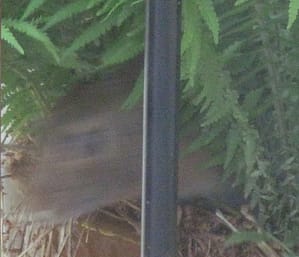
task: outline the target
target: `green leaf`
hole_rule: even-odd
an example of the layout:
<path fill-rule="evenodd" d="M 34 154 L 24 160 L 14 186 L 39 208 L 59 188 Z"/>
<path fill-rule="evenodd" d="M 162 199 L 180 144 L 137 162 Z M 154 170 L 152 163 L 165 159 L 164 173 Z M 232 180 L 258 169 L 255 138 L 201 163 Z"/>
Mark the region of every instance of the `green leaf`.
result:
<path fill-rule="evenodd" d="M 183 33 L 181 49 L 182 53 L 182 63 L 185 65 L 182 65 L 182 76 L 184 79 L 188 79 L 188 83 L 186 85 L 184 91 L 194 87 L 195 85 L 196 76 L 198 72 L 198 68 L 200 60 L 201 48 L 201 25 L 200 16 L 198 15 L 196 6 L 192 0 L 188 1 L 185 1 L 183 5 L 183 29 L 184 33 Z"/>
<path fill-rule="evenodd" d="M 260 88 L 253 90 L 252 90 L 246 95 L 242 105 L 245 110 L 245 111 L 249 112 L 250 111 L 254 111 L 257 107 L 259 101 L 261 100 L 263 92 L 264 92 L 264 88 L 260 87 L 262 88 Z"/>
<path fill-rule="evenodd" d="M 271 238 L 268 234 L 251 231 L 242 231 L 240 232 L 235 232 L 225 241 L 226 246 L 230 246 L 243 243 L 246 242 L 253 242 L 258 243 L 262 241 L 270 241 L 271 239 Z"/>
<path fill-rule="evenodd" d="M 226 141 L 226 154 L 225 158 L 224 167 L 226 169 L 232 160 L 240 144 L 241 140 L 240 135 L 238 129 L 234 128 L 231 128 L 228 133 Z"/>
<path fill-rule="evenodd" d="M 183 1 L 182 10 L 182 24 L 183 30 L 181 45 L 181 51 L 183 55 L 187 49 L 193 48 L 191 44 L 195 47 L 196 46 L 193 42 L 198 39 L 199 39 L 198 43 L 196 44 L 200 45 L 200 38 L 201 34 L 200 29 L 201 31 L 200 24 L 201 26 L 200 17 L 197 11 L 197 7 L 193 0 L 188 0 L 190 1 Z M 194 54 L 195 55 L 196 55 L 198 59 L 200 59 L 200 55 Z"/>
<path fill-rule="evenodd" d="M 78 0 L 80 1 L 72 2 L 60 8 L 53 16 L 49 17 L 48 21 L 42 29 L 42 30 L 46 30 L 63 21 L 70 18 L 75 15 L 82 12 L 87 10 L 88 9 L 88 5 L 87 1 L 83 0 Z"/>
<path fill-rule="evenodd" d="M 129 110 L 133 108 L 140 100 L 143 94 L 144 75 L 144 72 L 142 71 L 135 83 L 135 85 L 133 89 L 130 93 L 130 94 L 127 98 L 123 104 L 121 108 L 125 110 Z"/>
<path fill-rule="evenodd" d="M 248 2 L 248 0 L 237 0 L 234 5 L 237 6 L 238 6 L 244 3 Z"/>
<path fill-rule="evenodd" d="M 74 54 L 74 52 L 81 48 L 90 43 L 96 39 L 101 37 L 102 36 L 108 31 L 111 29 L 114 24 L 113 22 L 109 20 L 104 23 L 103 23 L 99 21 L 94 23 L 86 29 L 84 31 L 80 36 L 76 38 L 73 42 L 65 51 L 63 55 L 63 59 L 67 57 L 66 56 Z"/>
<path fill-rule="evenodd" d="M 96 15 L 99 16 L 107 12 L 104 19 L 102 20 L 104 21 L 110 17 L 113 13 L 117 11 L 117 9 L 121 7 L 122 5 L 126 3 L 127 0 L 122 0 L 114 1 L 116 0 L 111 0 L 109 1 L 111 2 L 107 1 L 106 5 L 97 12 Z M 112 5 L 109 4 L 112 3 Z"/>
<path fill-rule="evenodd" d="M 88 9 L 93 7 L 94 6 L 95 6 L 100 3 L 104 1 L 102 0 L 90 0 L 88 3 L 87 7 Z M 82 0 L 84 1 L 86 0 Z"/>
<path fill-rule="evenodd" d="M 24 54 L 24 50 L 17 40 L 8 28 L 2 23 L 1 26 L 1 39 L 5 41 L 18 51 L 19 53 L 23 55 Z"/>
<path fill-rule="evenodd" d="M 219 153 L 221 154 L 214 155 L 209 159 L 206 161 L 198 163 L 198 165 L 195 166 L 198 167 L 200 173 L 200 170 L 205 170 L 213 168 L 222 166 L 224 161 L 223 154 L 224 153 Z"/>
<path fill-rule="evenodd" d="M 29 16 L 37 9 L 42 5 L 43 5 L 46 0 L 31 0 L 26 8 L 22 17 L 21 16 L 21 20 L 24 20 Z"/>
<path fill-rule="evenodd" d="M 187 153 L 191 153 L 196 151 L 209 144 L 223 131 L 223 127 L 219 126 L 212 129 L 210 130 L 208 134 L 209 135 L 201 136 L 200 136 L 194 140 L 193 141 L 189 147 L 188 145 L 187 152 Z"/>
<path fill-rule="evenodd" d="M 214 40 L 215 44 L 218 44 L 219 40 L 219 20 L 216 13 L 212 0 L 200 0 L 199 3 L 199 8 L 202 16 L 204 20 L 207 24 L 209 28 L 212 33 Z"/>
<path fill-rule="evenodd" d="M 234 41 L 233 43 L 223 50 L 223 52 L 222 56 L 223 60 L 225 63 L 230 61 L 233 57 L 235 57 L 238 52 L 239 52 L 241 47 L 243 43 L 243 41 Z"/>
<path fill-rule="evenodd" d="M 288 22 L 287 29 L 289 30 L 291 28 L 297 17 L 299 8 L 299 1 L 297 0 L 290 0 L 288 12 Z"/>
<path fill-rule="evenodd" d="M 245 137 L 245 145 L 244 152 L 245 162 L 247 167 L 247 171 L 251 171 L 256 160 L 256 156 L 257 152 L 256 153 L 257 147 L 256 142 L 254 137 L 248 133 Z"/>
<path fill-rule="evenodd" d="M 114 13 L 107 18 L 106 17 L 104 21 L 102 20 L 96 21 L 93 23 L 87 28 L 84 31 L 81 35 L 74 40 L 70 47 L 66 49 L 63 55 L 63 58 L 71 54 L 72 54 L 79 49 L 90 43 L 96 39 L 100 38 L 104 35 L 109 31 L 115 26 L 119 26 L 129 17 L 134 13 L 134 8 L 124 8 L 122 13 Z"/>
<path fill-rule="evenodd" d="M 4 20 L 3 23 L 8 27 L 10 27 L 20 32 L 25 34 L 31 38 L 43 44 L 44 46 L 52 56 L 56 62 L 57 63 L 59 63 L 58 49 L 55 46 L 47 35 L 47 34 L 38 29 L 36 26 L 30 23 L 24 21 L 12 20 Z"/>
<path fill-rule="evenodd" d="M 113 42 L 110 46 L 104 53 L 102 56 L 103 67 L 111 66 L 117 64 L 124 62 L 134 57 L 138 54 L 143 51 L 144 47 L 144 38 L 143 33 L 140 34 L 133 37 L 125 37 L 120 39 L 120 40 Z"/>

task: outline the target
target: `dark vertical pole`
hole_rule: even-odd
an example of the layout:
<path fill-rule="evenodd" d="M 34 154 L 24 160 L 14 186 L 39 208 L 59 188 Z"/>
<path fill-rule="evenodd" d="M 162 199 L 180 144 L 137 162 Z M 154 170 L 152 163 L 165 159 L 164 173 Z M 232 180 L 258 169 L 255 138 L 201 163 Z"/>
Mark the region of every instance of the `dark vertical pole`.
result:
<path fill-rule="evenodd" d="M 2 212 L 3 214 L 4 202 L 3 204 L 4 198 L 3 191 L 2 178 L 0 178 L 0 210 L 1 214 L 0 221 L 0 257 L 2 257 L 3 253 L 3 217 Z M 0 125 L 2 131 L 2 107 L 3 109 L 2 102 L 2 43 L 3 41 L 1 39 L 0 44 L 0 108 L 1 112 Z M 1 145 L 0 157 L 0 176 L 2 176 L 2 147 Z M 0 0 L 0 24 L 2 24 L 2 0 Z M 0 141 L 2 145 L 2 134 L 1 132 Z M 1 32 L 2 34 L 1 26 L 0 28 L 0 35 L 2 35 Z"/>
<path fill-rule="evenodd" d="M 180 1 L 176 0 L 147 0 L 147 22 L 145 60 L 144 121 L 143 164 L 142 221 L 142 240 L 141 253 L 143 257 L 173 257 L 177 255 L 176 244 L 177 237 L 176 232 L 176 224 L 177 158 L 176 116 L 178 97 L 179 71 L 179 52 L 180 30 L 179 26 L 180 22 Z"/>

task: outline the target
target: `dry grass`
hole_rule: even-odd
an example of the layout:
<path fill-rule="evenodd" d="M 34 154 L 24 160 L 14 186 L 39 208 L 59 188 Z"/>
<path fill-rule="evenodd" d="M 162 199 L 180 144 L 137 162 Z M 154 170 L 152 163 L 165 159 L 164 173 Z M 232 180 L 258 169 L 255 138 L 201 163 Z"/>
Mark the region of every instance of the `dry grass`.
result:
<path fill-rule="evenodd" d="M 66 224 L 58 226 L 44 226 L 36 224 L 17 224 L 8 220 L 4 220 L 4 231 L 3 235 L 4 243 L 3 256 L 10 257 L 20 257 L 22 256 L 31 257 L 126 257 L 139 256 L 138 219 L 134 223 L 132 217 L 128 218 L 128 212 L 123 212 L 124 204 L 113 209 L 98 212 L 74 222 L 70 220 Z M 257 244 L 249 243 L 245 243 L 235 246 L 226 246 L 225 242 L 232 230 L 245 229 L 252 229 L 252 224 L 241 216 L 237 217 L 226 214 L 227 215 L 220 214 L 216 215 L 209 211 L 189 205 L 182 207 L 182 214 L 178 225 L 179 231 L 179 256 L 186 257 L 203 257 L 201 256 L 214 257 L 226 256 L 233 257 L 279 257 L 280 249 L 271 245 L 261 242 Z M 122 213 L 118 212 L 120 207 L 122 209 Z"/>

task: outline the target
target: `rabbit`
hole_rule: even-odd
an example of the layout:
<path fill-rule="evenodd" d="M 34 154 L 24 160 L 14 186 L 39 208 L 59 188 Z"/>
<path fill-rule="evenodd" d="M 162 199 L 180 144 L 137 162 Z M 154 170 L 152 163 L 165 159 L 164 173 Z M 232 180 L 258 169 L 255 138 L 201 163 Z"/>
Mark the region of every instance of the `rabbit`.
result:
<path fill-rule="evenodd" d="M 111 206 L 121 200 L 140 198 L 141 192 L 142 162 L 142 107 L 140 103 L 130 110 L 122 110 L 121 106 L 130 92 L 135 76 L 126 71 L 114 74 L 95 84 L 77 86 L 68 94 L 60 100 L 52 113 L 43 124 L 41 134 L 37 140 L 37 160 L 33 167 L 13 174 L 6 188 L 7 200 L 10 209 L 21 204 L 27 213 L 31 213 L 34 220 L 61 222 L 71 217 L 75 218 L 101 207 Z M 203 151 L 193 153 L 179 158 L 178 165 L 178 200 L 189 200 L 201 197 L 226 203 L 233 206 L 242 202 L 242 195 L 231 186 L 232 182 L 222 182 L 222 175 L 223 170 L 219 167 L 201 169 L 200 164 L 209 160 L 209 154 Z M 190 139 L 182 138 L 179 146 L 181 151 L 187 146 Z"/>

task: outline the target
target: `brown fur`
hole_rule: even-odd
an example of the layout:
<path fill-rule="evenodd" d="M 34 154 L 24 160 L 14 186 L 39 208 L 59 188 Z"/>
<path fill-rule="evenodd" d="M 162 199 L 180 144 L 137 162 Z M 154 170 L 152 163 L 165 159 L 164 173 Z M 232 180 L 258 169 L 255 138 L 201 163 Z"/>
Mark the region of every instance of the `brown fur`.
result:
<path fill-rule="evenodd" d="M 113 77 L 95 85 L 83 85 L 76 88 L 68 96 L 64 97 L 47 120 L 43 129 L 43 133 L 39 140 L 40 146 L 38 153 L 39 159 L 34 169 L 30 169 L 25 173 L 18 174 L 14 180 L 22 190 L 21 194 L 15 194 L 11 199 L 12 206 L 21 201 L 37 220 L 61 221 L 70 217 L 75 217 L 94 210 L 98 207 L 104 207 L 115 203 L 120 200 L 139 198 L 141 189 L 142 131 L 142 108 L 139 106 L 130 111 L 123 111 L 120 107 L 130 91 L 134 76 L 130 76 L 126 72 Z M 200 170 L 199 165 L 208 159 L 208 153 L 201 152 L 192 154 L 179 161 L 179 197 L 185 199 L 193 198 L 199 196 L 230 201 L 232 187 L 221 182 L 221 169 L 215 168 Z M 184 148 L 184 143 L 180 144 Z"/>

